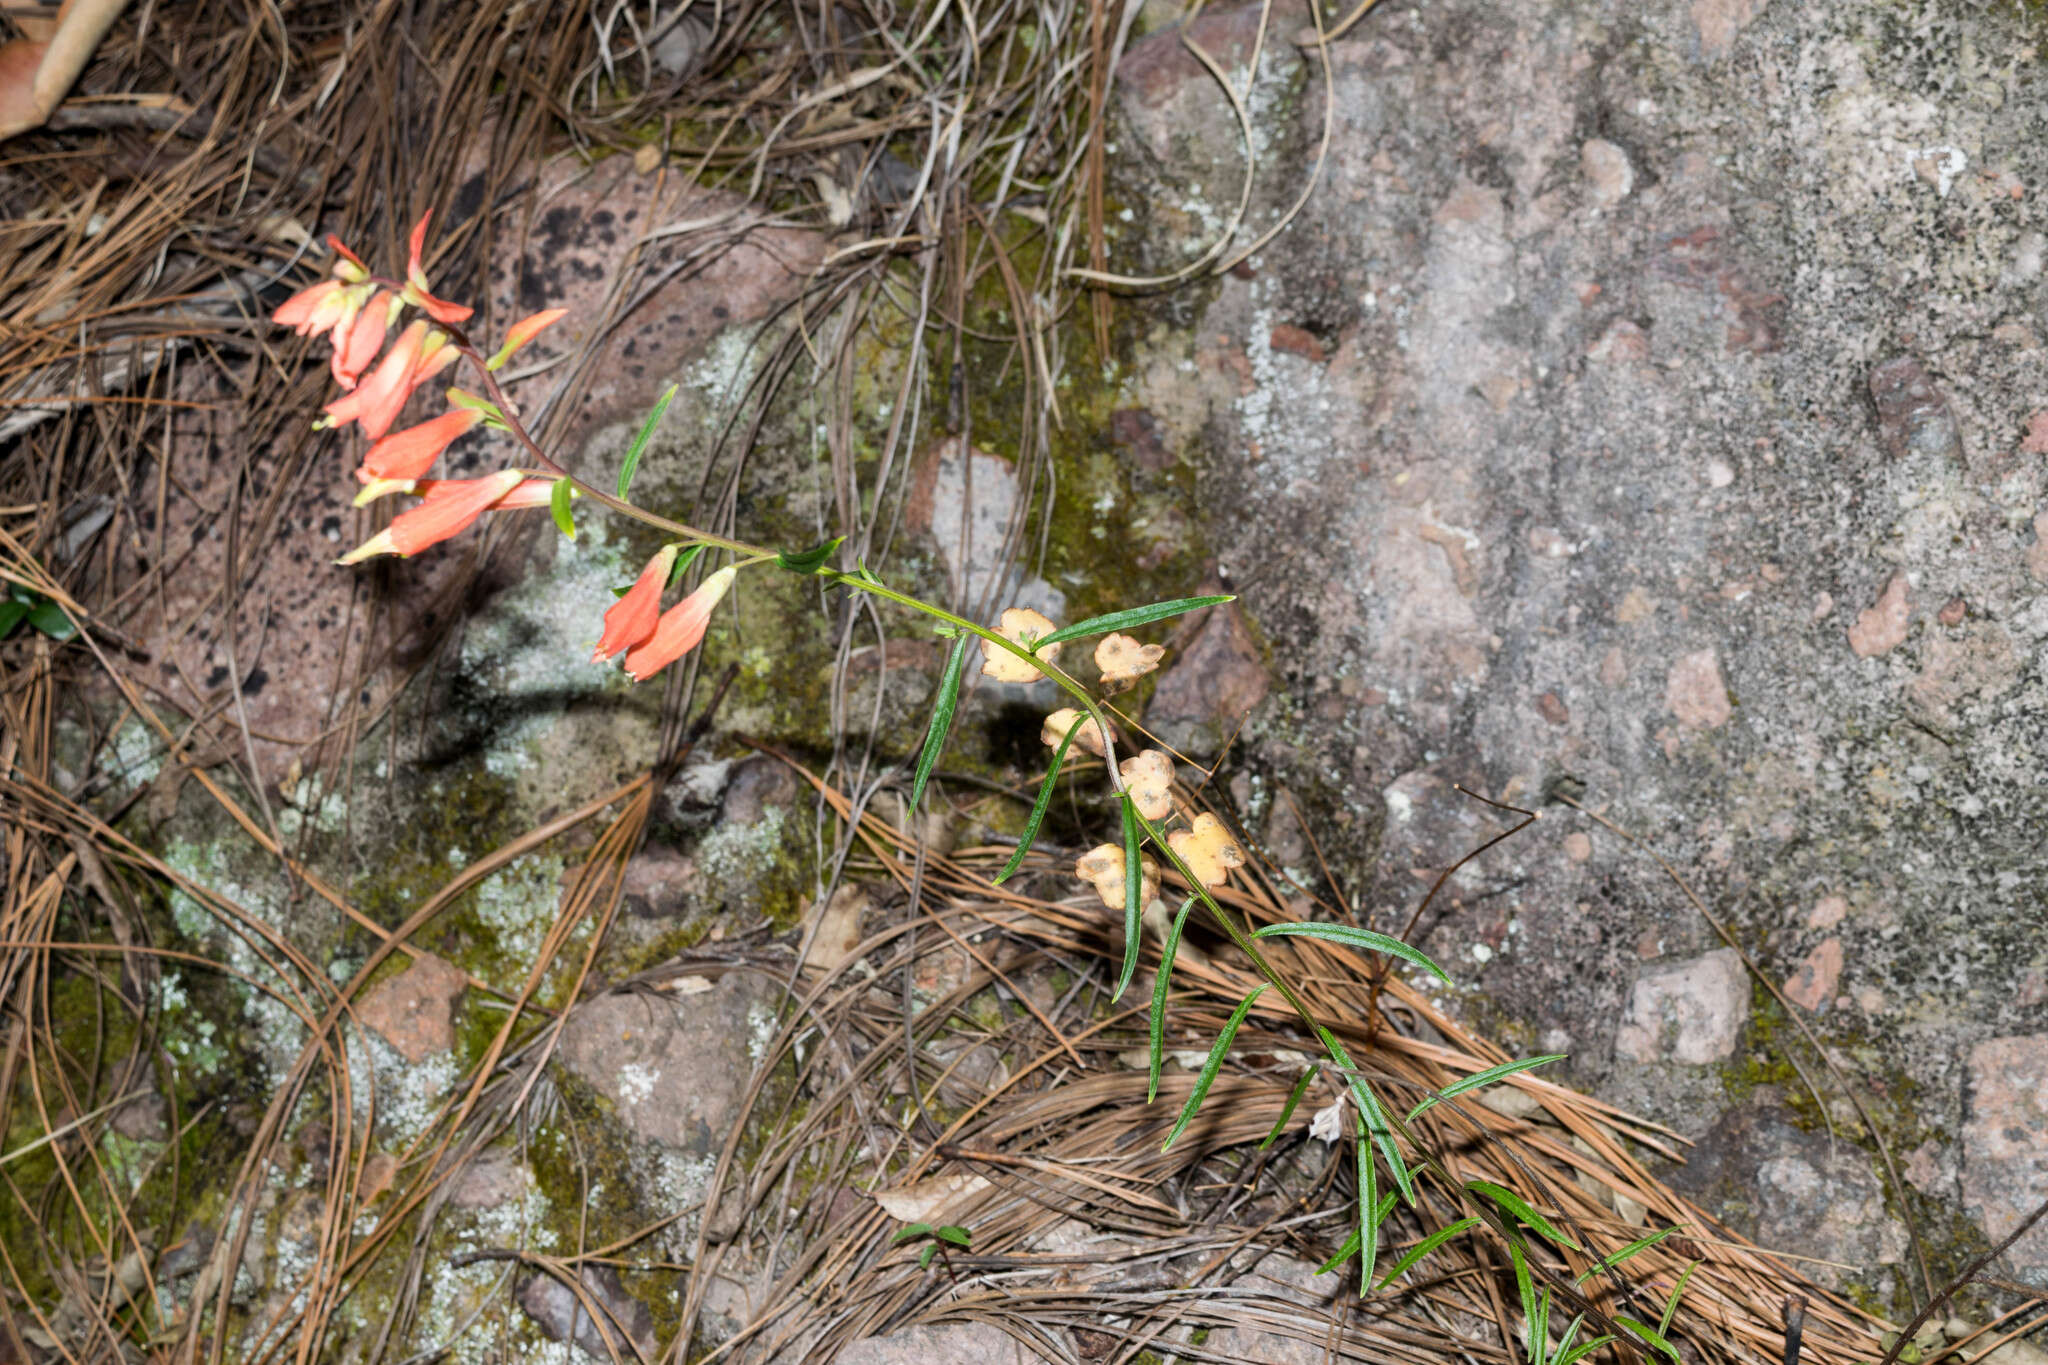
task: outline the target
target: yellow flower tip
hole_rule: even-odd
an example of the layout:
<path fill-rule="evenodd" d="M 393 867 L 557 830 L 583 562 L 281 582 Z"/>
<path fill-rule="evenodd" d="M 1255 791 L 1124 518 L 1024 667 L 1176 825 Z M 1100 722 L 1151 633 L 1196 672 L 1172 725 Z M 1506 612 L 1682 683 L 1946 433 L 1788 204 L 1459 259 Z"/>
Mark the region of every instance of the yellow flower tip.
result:
<path fill-rule="evenodd" d="M 1175 831 L 1168 835 L 1169 846 L 1204 887 L 1214 888 L 1227 883 L 1229 870 L 1245 865 L 1245 853 L 1214 814 L 1204 813 L 1195 817 L 1191 829 Z"/>
<path fill-rule="evenodd" d="M 1076 708 L 1063 708 L 1045 717 L 1041 733 L 1041 741 L 1056 751 L 1082 713 Z M 1083 749 L 1100 757 L 1106 752 L 1101 728 L 1095 720 L 1089 718 L 1076 733 L 1070 747 Z"/>
<path fill-rule="evenodd" d="M 1157 668 L 1165 653 L 1165 647 L 1157 644 L 1144 644 L 1129 636 L 1113 632 L 1098 642 L 1094 657 L 1105 686 L 1125 686 Z"/>
<path fill-rule="evenodd" d="M 1123 911 L 1126 876 L 1125 851 L 1118 845 L 1103 843 L 1077 861 L 1075 868 L 1077 877 L 1093 886 L 1105 907 L 1113 911 Z M 1160 883 L 1158 864 L 1149 857 L 1140 855 L 1140 905 L 1150 903 L 1157 895 Z"/>
<path fill-rule="evenodd" d="M 1171 789 L 1174 779 L 1174 766 L 1171 759 L 1161 751 L 1148 749 L 1122 762 L 1119 769 L 1136 808 L 1148 821 L 1164 820 L 1172 811 Z"/>
<path fill-rule="evenodd" d="M 345 566 L 354 564 L 371 557 L 399 553 L 388 528 L 335 561 L 337 565 Z"/>
<path fill-rule="evenodd" d="M 417 481 L 409 480 L 382 479 L 368 481 L 353 500 L 352 506 L 360 508 L 392 493 L 408 493 L 413 491 Z"/>
<path fill-rule="evenodd" d="M 984 654 L 982 673 L 1001 682 L 1024 684 L 1040 680 L 1044 676 L 1040 670 L 991 641 L 984 640 L 980 643 Z M 1034 641 L 1053 632 L 1055 624 L 1042 614 L 1029 608 L 1013 607 L 1002 612 L 997 632 L 1013 644 L 1027 647 Z M 1039 651 L 1039 656 L 1049 662 L 1057 657 L 1060 646 L 1056 644 Z"/>

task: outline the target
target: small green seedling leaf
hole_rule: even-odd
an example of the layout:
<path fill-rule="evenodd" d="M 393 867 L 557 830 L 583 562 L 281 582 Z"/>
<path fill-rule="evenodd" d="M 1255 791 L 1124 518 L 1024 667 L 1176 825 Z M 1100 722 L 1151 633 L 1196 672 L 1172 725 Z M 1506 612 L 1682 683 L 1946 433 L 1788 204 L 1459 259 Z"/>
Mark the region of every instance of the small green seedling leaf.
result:
<path fill-rule="evenodd" d="M 550 496 L 550 511 L 555 525 L 564 537 L 573 542 L 577 536 L 570 504 L 575 490 L 572 483 L 568 478 L 557 478 L 554 483 Z"/>
<path fill-rule="evenodd" d="M 671 384 L 658 400 L 629 449 L 621 466 L 616 488 L 618 499 L 626 499 L 646 447 L 655 429 L 677 392 L 679 385 Z"/>
<path fill-rule="evenodd" d="M 1447 985 L 1451 984 L 1449 977 L 1424 954 L 1395 938 L 1353 926 L 1327 923 L 1284 922 L 1264 926 L 1254 931 L 1254 937 L 1308 937 L 1395 956 L 1430 971 Z"/>
<path fill-rule="evenodd" d="M 4 601 L 0 601 L 0 639 L 6 638 L 28 615 L 32 608 L 31 603 L 16 598 L 10 597 Z"/>
<path fill-rule="evenodd" d="M 804 551 L 779 553 L 775 561 L 780 568 L 802 575 L 814 575 L 821 569 L 846 537 L 838 536 Z"/>
<path fill-rule="evenodd" d="M 1311 1067 L 1303 1073 L 1293 1086 L 1281 1113 L 1266 1137 L 1260 1144 L 1258 1150 L 1263 1151 L 1272 1145 L 1287 1126 L 1316 1073 L 1315 1067 Z"/>
<path fill-rule="evenodd" d="M 1165 1010 L 1171 974 L 1179 943 L 1195 900 L 1192 896 L 1186 899 L 1169 928 L 1156 978 L 1150 1018 L 1148 1104 L 1156 1100 L 1163 1060 L 1163 1039 Z"/>
<path fill-rule="evenodd" d="M 77 627 L 59 604 L 54 599 L 44 599 L 32 608 L 27 615 L 28 624 L 52 640 L 61 642 L 72 638 L 77 632 Z"/>
<path fill-rule="evenodd" d="M 1467 1076 L 1444 1087 L 1423 1100 L 1406 1116 L 1409 1123 L 1439 1102 L 1459 1096 L 1514 1074 L 1566 1058 L 1567 1054 L 1550 1054 L 1507 1062 Z"/>
<path fill-rule="evenodd" d="M 1083 620 L 1055 630 L 1029 644 L 1033 652 L 1049 645 L 1087 636 L 1130 629 L 1205 607 L 1229 602 L 1235 599 L 1229 595 L 1213 595 L 1162 602 Z"/>
<path fill-rule="evenodd" d="M 931 1224 L 924 1222 L 909 1223 L 898 1230 L 892 1238 L 892 1244 L 899 1244 L 913 1239 L 931 1234 L 934 1230 Z"/>
<path fill-rule="evenodd" d="M 1481 1224 L 1481 1220 L 1475 1217 L 1467 1217 L 1450 1224 L 1425 1238 L 1405 1253 L 1396 1261 L 1376 1287 L 1377 1290 L 1383 1290 L 1431 1252 L 1468 1230 Z"/>
<path fill-rule="evenodd" d="M 1139 958 L 1142 908 L 1139 903 L 1142 886 L 1140 819 L 1131 794 L 1127 791 L 1121 794 L 1121 813 L 1125 859 L 1125 893 L 1124 897 L 1125 931 L 1124 960 L 1119 980 L 1112 1000 L 1120 999 L 1135 973 Z"/>
<path fill-rule="evenodd" d="M 1162 1152 L 1168 1149 L 1192 1120 L 1212 1085 L 1238 1028 L 1268 984 L 1262 982 L 1243 998 L 1228 1019 L 1208 1056 L 1178 1120 L 1162 1145 Z"/>
<path fill-rule="evenodd" d="M 928 1269 L 938 1250 L 938 1246 L 936 1242 L 927 1244 L 921 1249 L 918 1259 L 918 1263 L 921 1269 Z"/>
<path fill-rule="evenodd" d="M 1089 718 L 1081 713 L 1070 725 L 1055 752 L 1050 769 L 1042 782 L 1026 824 L 1013 852 L 1003 868 L 993 880 L 993 884 L 1000 885 L 1020 868 L 1035 840 L 1054 794 L 1067 752 L 1074 738 Z M 957 667 L 963 659 L 970 637 L 961 634 L 947 666 L 957 688 Z"/>
<path fill-rule="evenodd" d="M 1520 1195 L 1505 1187 L 1485 1180 L 1469 1180 L 1465 1185 L 1466 1189 L 1491 1201 L 1512 1217 L 1527 1224 L 1548 1239 L 1570 1249 L 1580 1251 L 1584 1250 L 1532 1207 Z"/>
<path fill-rule="evenodd" d="M 916 768 L 909 808 L 917 811 L 926 784 L 944 746 L 956 709 L 968 642 L 964 637 L 956 641 L 944 667 L 934 708 Z M 1027 845 L 1019 843 L 1019 858 Z"/>
<path fill-rule="evenodd" d="M 971 1235 L 967 1229 L 958 1225 L 944 1225 L 934 1229 L 934 1235 L 939 1239 L 964 1248 L 969 1247 Z"/>

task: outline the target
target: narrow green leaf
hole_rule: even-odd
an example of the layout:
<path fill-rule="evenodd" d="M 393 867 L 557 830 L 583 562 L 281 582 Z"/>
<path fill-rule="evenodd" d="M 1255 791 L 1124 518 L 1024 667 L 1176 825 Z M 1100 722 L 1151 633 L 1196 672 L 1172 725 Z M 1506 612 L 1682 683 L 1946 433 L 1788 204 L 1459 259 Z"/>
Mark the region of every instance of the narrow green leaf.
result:
<path fill-rule="evenodd" d="M 957 1225 L 945 1225 L 935 1229 L 934 1234 L 937 1238 L 964 1248 L 969 1247 L 971 1235 L 964 1227 Z"/>
<path fill-rule="evenodd" d="M 1254 938 L 1297 936 L 1309 937 L 1353 947 L 1390 954 L 1428 970 L 1449 986 L 1450 978 L 1424 954 L 1397 939 L 1365 929 L 1341 924 L 1284 922 L 1265 926 L 1254 931 Z"/>
<path fill-rule="evenodd" d="M 1316 1274 L 1320 1275 L 1332 1273 L 1341 1268 L 1344 1262 L 1359 1252 L 1363 1239 L 1360 1226 L 1354 1225 L 1336 1253 L 1318 1268 Z"/>
<path fill-rule="evenodd" d="M 29 624 L 48 638 L 60 642 L 72 638 L 77 632 L 76 626 L 60 605 L 53 599 L 45 599 L 31 609 L 27 617 Z"/>
<path fill-rule="evenodd" d="M 802 575 L 816 574 L 823 567 L 846 537 L 840 535 L 807 550 L 796 552 L 785 552 L 778 554 L 775 561 L 780 568 Z"/>
<path fill-rule="evenodd" d="M 1362 1115 L 1357 1124 L 1356 1155 L 1361 1227 L 1360 1257 L 1360 1297 L 1366 1296 L 1373 1281 L 1378 1249 L 1380 1221 L 1375 1220 L 1378 1202 L 1376 1165 L 1373 1159 L 1373 1147 Z"/>
<path fill-rule="evenodd" d="M 1322 1041 L 1348 1082 L 1353 1098 L 1374 1138 L 1402 1196 L 1413 1207 L 1416 1203 L 1413 1183 L 1383 1107 L 1373 1089 L 1357 1071 L 1344 1047 L 1327 1028 L 1320 1028 Z"/>
<path fill-rule="evenodd" d="M 29 613 L 31 609 L 30 604 L 11 597 L 0 604 L 0 639 L 6 638 Z"/>
<path fill-rule="evenodd" d="M 1468 1217 L 1450 1224 L 1425 1238 L 1396 1261 L 1376 1287 L 1376 1290 L 1383 1290 L 1427 1255 L 1462 1233 L 1482 1223 L 1477 1217 Z"/>
<path fill-rule="evenodd" d="M 1616 1339 L 1611 1335 L 1601 1335 L 1560 1354 L 1554 1361 L 1552 1365 L 1574 1365 L 1600 1348 Z"/>
<path fill-rule="evenodd" d="M 665 586 L 673 586 L 681 582 L 691 567 L 707 548 L 704 544 L 700 543 L 688 547 L 679 554 L 671 569 L 669 577 Z"/>
<path fill-rule="evenodd" d="M 1167 601 L 1087 619 L 1055 630 L 1032 642 L 1031 649 L 1035 652 L 1047 645 L 1092 635 L 1133 628 L 1202 608 L 1232 601 L 1231 595 L 1214 595 Z"/>
<path fill-rule="evenodd" d="M 1195 899 L 1191 896 L 1185 900 L 1170 927 L 1163 949 L 1156 979 L 1150 1019 L 1148 1104 L 1156 1099 L 1163 1061 L 1163 1035 L 1166 1004 L 1171 974 L 1179 943 Z M 1301 1088 L 1297 1086 L 1296 1093 L 1297 1099 Z M 1289 1112 L 1294 1104 L 1290 1099 Z"/>
<path fill-rule="evenodd" d="M 1679 1365 L 1683 1365 L 1682 1358 L 1676 1349 L 1661 1332 L 1627 1315 L 1613 1314 L 1613 1321 L 1638 1338 L 1653 1349 L 1667 1356 Z"/>
<path fill-rule="evenodd" d="M 922 1249 L 919 1255 L 918 1262 L 921 1269 L 928 1269 L 938 1250 L 937 1243 L 928 1243 Z"/>
<path fill-rule="evenodd" d="M 1578 1244 L 1565 1235 L 1512 1190 L 1489 1181 L 1473 1180 L 1465 1182 L 1465 1188 L 1490 1200 L 1514 1218 L 1526 1223 L 1548 1239 L 1573 1250 L 1583 1250 Z"/>
<path fill-rule="evenodd" d="M 913 813 L 918 809 L 925 787 L 946 740 L 955 713 L 965 660 L 967 639 L 961 638 L 950 653 L 942 673 L 934 708 L 916 768 L 909 808 Z M 1019 862 L 1026 844 L 1019 842 Z"/>
<path fill-rule="evenodd" d="M 1262 982 L 1241 1001 L 1228 1019 L 1208 1056 L 1178 1120 L 1162 1146 L 1162 1152 L 1167 1150 L 1191 1121 L 1214 1081 L 1235 1034 L 1257 999 L 1268 986 Z"/>
<path fill-rule="evenodd" d="M 616 491 L 619 499 L 625 500 L 646 447 L 655 429 L 678 390 L 678 385 L 672 383 L 658 400 L 629 449 L 621 466 Z"/>
<path fill-rule="evenodd" d="M 1063 770 L 1064 759 L 1074 738 L 1089 718 L 1082 713 L 1069 727 L 1055 751 L 1051 766 L 1042 782 L 1026 824 L 1013 853 L 997 876 L 993 880 L 993 884 L 1000 885 L 1020 868 L 1035 840 L 1055 792 L 1057 781 Z M 957 666 L 963 661 L 970 637 L 962 635 L 958 639 L 947 668 L 954 676 L 955 688 L 957 692 Z"/>
<path fill-rule="evenodd" d="M 1553 1357 L 1553 1364 L 1567 1352 L 1583 1326 L 1585 1321 L 1583 1314 L 1579 1314 L 1574 1317 L 1559 1340 L 1557 1349 L 1558 1355 Z"/>
<path fill-rule="evenodd" d="M 1141 825 L 1131 794 L 1127 791 L 1120 796 L 1125 862 L 1125 893 L 1124 897 L 1125 939 L 1123 968 L 1112 1000 L 1120 999 L 1135 973 L 1139 957 L 1142 907 L 1139 903 L 1142 884 L 1141 856 Z"/>
<path fill-rule="evenodd" d="M 1313 1066 L 1304 1072 L 1294 1085 L 1280 1115 L 1266 1137 L 1260 1144 L 1258 1150 L 1267 1150 L 1286 1128 L 1307 1088 L 1316 1075 L 1316 1070 Z"/>
<path fill-rule="evenodd" d="M 1587 1280 L 1631 1258 L 1643 1250 L 1680 1231 L 1685 1225 L 1673 1225 L 1631 1242 L 1603 1259 L 1577 1276 L 1575 1282 L 1583 1284 Z"/>
<path fill-rule="evenodd" d="M 1659 1334 L 1667 1333 L 1674 1318 L 1684 1289 L 1691 1276 L 1701 1262 L 1694 1261 L 1689 1264 L 1676 1281 L 1663 1311 L 1658 1329 Z"/>
<path fill-rule="evenodd" d="M 1552 1290 L 1547 1286 L 1542 1289 L 1535 1318 L 1531 1326 L 1530 1351 L 1532 1358 L 1540 1361 L 1541 1355 L 1547 1351 L 1549 1334 L 1549 1318 L 1552 1301 Z"/>
<path fill-rule="evenodd" d="M 550 510 L 554 523 L 563 536 L 573 542 L 577 536 L 570 504 L 574 491 L 571 479 L 559 478 L 554 481 L 550 497 Z"/>
<path fill-rule="evenodd" d="M 915 1222 L 907 1225 L 897 1231 L 892 1238 L 892 1244 L 897 1244 L 930 1234 L 933 1230 L 931 1224 L 924 1222 Z"/>
<path fill-rule="evenodd" d="M 1527 1262 L 1527 1257 L 1518 1237 L 1510 1237 L 1508 1244 L 1508 1249 L 1522 1309 L 1525 1326 L 1533 1324 L 1537 1308 L 1537 1299 L 1534 1281 Z M 1532 1359 L 1536 1354 L 1533 1339 L 1524 1340 Z"/>
<path fill-rule="evenodd" d="M 1425 1099 L 1408 1113 L 1407 1121 L 1411 1122 L 1425 1111 L 1441 1101 L 1453 1098 L 1511 1075 L 1566 1058 L 1567 1054 L 1551 1054 L 1507 1062 L 1467 1076 L 1444 1087 Z"/>

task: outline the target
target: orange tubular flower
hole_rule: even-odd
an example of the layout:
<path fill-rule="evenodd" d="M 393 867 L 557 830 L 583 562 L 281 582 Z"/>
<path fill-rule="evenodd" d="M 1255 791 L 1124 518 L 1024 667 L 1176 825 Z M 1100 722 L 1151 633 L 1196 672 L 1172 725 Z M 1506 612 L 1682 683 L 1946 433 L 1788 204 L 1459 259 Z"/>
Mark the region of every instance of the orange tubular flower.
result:
<path fill-rule="evenodd" d="M 394 491 L 412 491 L 450 444 L 483 421 L 482 411 L 462 407 L 415 426 L 387 435 L 373 444 L 355 475 L 366 486 L 356 500 L 358 507 Z"/>
<path fill-rule="evenodd" d="M 592 655 L 592 663 L 601 662 L 645 641 L 654 633 L 660 613 L 660 600 L 678 552 L 678 545 L 667 545 L 649 561 L 632 587 L 605 613 L 603 633 Z"/>
<path fill-rule="evenodd" d="M 437 322 L 452 325 L 466 321 L 474 313 L 472 308 L 437 298 L 432 293 L 423 269 L 422 257 L 427 228 L 431 218 L 431 209 L 417 223 L 410 234 L 407 285 L 404 296 L 407 302 L 419 306 Z"/>
<path fill-rule="evenodd" d="M 376 357 L 384 342 L 387 328 L 389 294 L 380 292 L 371 297 L 351 322 L 335 328 L 332 335 L 334 346 L 331 368 L 336 381 L 346 390 L 353 390 L 363 372 Z"/>
<path fill-rule="evenodd" d="M 481 479 L 437 481 L 429 496 L 417 506 L 395 518 L 389 528 L 341 558 L 337 563 L 346 565 L 383 554 L 409 556 L 460 533 L 526 480 L 522 470 L 505 470 Z"/>
<path fill-rule="evenodd" d="M 399 337 L 370 376 L 349 393 L 325 408 L 331 425 L 340 426 L 360 419 L 363 431 L 374 440 L 384 437 L 416 387 L 452 364 L 458 354 L 444 334 L 430 330 L 426 321 L 416 319 Z"/>
<path fill-rule="evenodd" d="M 277 324 L 291 326 L 302 336 L 333 326 L 338 317 L 341 296 L 350 288 L 338 279 L 328 279 L 295 293 L 273 312 L 272 321 Z M 317 328 L 314 321 L 317 314 L 323 317 L 326 326 Z"/>
<path fill-rule="evenodd" d="M 728 565 L 710 576 L 694 592 L 661 615 L 652 634 L 642 643 L 627 650 L 624 670 L 636 681 L 645 681 L 696 647 L 704 637 L 712 612 L 728 591 L 736 574 L 736 567 Z"/>
<path fill-rule="evenodd" d="M 492 503 L 487 510 L 504 511 L 546 507 L 550 505 L 556 479 L 549 477 L 529 477 Z M 424 499 L 431 500 L 449 495 L 447 490 L 459 488 L 474 481 L 468 480 L 423 480 L 416 481 L 411 491 Z"/>

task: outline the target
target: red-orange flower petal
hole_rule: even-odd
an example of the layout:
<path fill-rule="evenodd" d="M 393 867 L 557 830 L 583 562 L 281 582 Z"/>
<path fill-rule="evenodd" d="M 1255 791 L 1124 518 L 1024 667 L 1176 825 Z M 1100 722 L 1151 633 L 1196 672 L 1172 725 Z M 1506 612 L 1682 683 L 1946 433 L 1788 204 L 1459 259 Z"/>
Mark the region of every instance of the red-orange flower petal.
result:
<path fill-rule="evenodd" d="M 525 480 L 524 472 L 513 468 L 480 479 L 438 481 L 429 495 L 418 505 L 395 518 L 388 529 L 343 557 L 339 563 L 351 564 L 373 556 L 394 553 L 407 557 L 462 532 Z"/>
<path fill-rule="evenodd" d="M 567 308 L 554 308 L 530 315 L 518 321 L 510 328 L 500 349 L 489 359 L 488 368 L 494 370 L 503 366 L 515 353 L 529 342 L 541 331 L 567 315 Z"/>
<path fill-rule="evenodd" d="M 474 409 L 456 409 L 423 423 L 387 435 L 373 444 L 356 475 L 365 484 L 382 480 L 410 481 L 422 479 L 448 445 L 483 421 L 483 413 Z"/>
<path fill-rule="evenodd" d="M 736 567 L 728 565 L 710 576 L 690 595 L 661 615 L 652 634 L 643 642 L 627 651 L 624 668 L 635 681 L 643 681 L 653 676 L 697 646 L 703 640 L 712 612 L 729 589 L 736 574 Z"/>
<path fill-rule="evenodd" d="M 382 438 L 411 394 L 410 376 L 418 365 L 428 330 L 426 321 L 415 320 L 401 334 L 372 373 L 345 396 L 326 406 L 325 410 L 333 425 L 340 426 L 361 419 L 364 431 L 373 439 Z"/>
<path fill-rule="evenodd" d="M 365 278 L 370 272 L 366 264 L 334 234 L 328 234 L 325 239 L 329 247 Z M 336 264 L 336 273 L 340 274 L 340 263 Z"/>
<path fill-rule="evenodd" d="M 356 317 L 344 326 L 338 326 L 333 333 L 334 351 L 331 363 L 332 374 L 343 389 L 353 389 L 364 371 L 377 356 L 386 337 L 388 293 L 378 293 L 359 309 Z"/>
<path fill-rule="evenodd" d="M 300 335 L 308 335 L 314 315 L 339 292 L 347 288 L 340 280 L 328 279 L 295 293 L 272 313 L 272 322 L 294 327 Z"/>
<path fill-rule="evenodd" d="M 406 300 L 424 309 L 435 321 L 448 325 L 461 324 L 473 315 L 473 308 L 437 298 L 433 294 L 423 268 L 423 253 L 426 234 L 432 213 L 429 209 L 410 232 Z"/>
<path fill-rule="evenodd" d="M 654 633 L 660 613 L 660 601 L 679 549 L 672 544 L 663 548 L 648 562 L 632 587 L 605 612 L 602 635 L 593 652 L 592 663 L 602 662 L 633 646 L 643 643 Z"/>

